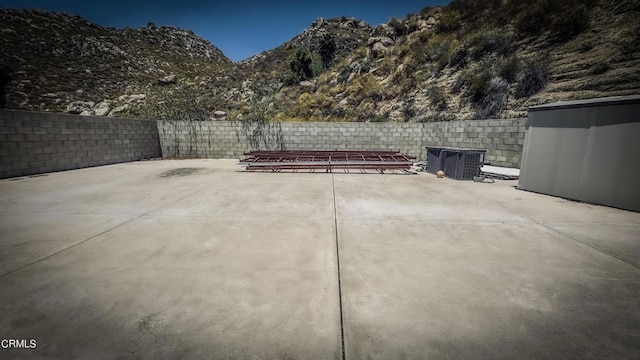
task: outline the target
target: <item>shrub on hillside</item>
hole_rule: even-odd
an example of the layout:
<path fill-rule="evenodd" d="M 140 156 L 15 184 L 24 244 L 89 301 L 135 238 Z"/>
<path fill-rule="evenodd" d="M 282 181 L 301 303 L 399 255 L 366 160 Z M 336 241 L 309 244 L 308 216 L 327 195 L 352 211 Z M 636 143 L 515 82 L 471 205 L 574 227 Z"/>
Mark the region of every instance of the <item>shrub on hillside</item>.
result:
<path fill-rule="evenodd" d="M 488 54 L 494 53 L 500 55 L 506 55 L 512 51 L 512 43 L 510 37 L 503 32 L 496 30 L 491 30 L 489 31 L 480 31 L 475 34 L 468 40 L 469 52 L 472 59 L 476 61 Z"/>
<path fill-rule="evenodd" d="M 570 7 L 569 7 L 551 15 L 551 19 L 550 30 L 557 41 L 565 41 L 570 39 L 589 28 L 590 23 L 589 14 L 590 12 L 586 6 L 582 4 Z"/>
<path fill-rule="evenodd" d="M 417 110 L 415 104 L 415 98 L 411 97 L 407 99 L 404 102 L 402 109 L 403 118 L 407 121 L 408 121 L 417 115 Z"/>
<path fill-rule="evenodd" d="M 463 76 L 458 76 L 454 82 L 451 88 L 451 90 L 452 94 L 456 94 L 460 93 L 466 82 Z"/>
<path fill-rule="evenodd" d="M 433 85 L 428 88 L 428 97 L 430 101 L 433 105 L 436 110 L 442 111 L 446 109 L 448 104 L 447 103 L 447 97 L 445 92 L 443 88 Z"/>
<path fill-rule="evenodd" d="M 460 68 L 466 65 L 467 61 L 467 49 L 464 45 L 456 48 L 452 51 L 449 57 L 449 66 L 455 68 Z"/>
<path fill-rule="evenodd" d="M 442 15 L 439 22 L 436 27 L 436 32 L 441 33 L 449 33 L 454 32 L 460 29 L 461 23 L 460 15 L 457 11 L 447 10 Z"/>
<path fill-rule="evenodd" d="M 307 49 L 298 48 L 289 62 L 289 66 L 292 74 L 294 74 L 297 78 L 294 83 L 310 79 L 318 75 L 322 72 L 322 66 L 319 60 Z M 293 78 L 289 79 L 285 79 L 285 84 L 288 80 L 290 82 L 295 80 Z"/>
<path fill-rule="evenodd" d="M 530 5 L 523 8 L 516 14 L 514 25 L 516 32 L 524 36 L 532 36 L 540 34 L 547 26 L 548 20 L 548 13 L 552 10 L 547 9 L 547 3 L 544 1 L 533 1 Z"/>
<path fill-rule="evenodd" d="M 336 45 L 335 40 L 333 35 L 326 32 L 320 41 L 319 51 L 321 58 L 323 66 L 325 69 L 329 68 L 331 64 L 334 59 L 336 50 Z"/>
<path fill-rule="evenodd" d="M 492 69 L 484 64 L 480 64 L 470 68 L 466 71 L 464 75 L 465 79 L 465 83 L 469 86 L 467 94 L 470 96 L 473 102 L 477 102 L 481 100 L 486 94 L 491 80 L 494 76 Z"/>
<path fill-rule="evenodd" d="M 293 57 L 289 62 L 290 68 L 293 74 L 297 75 L 300 81 L 309 79 L 313 77 L 313 72 L 311 67 L 312 59 L 310 54 L 308 50 L 304 49 L 298 49 Z"/>
<path fill-rule="evenodd" d="M 559 41 L 566 41 L 584 31 L 589 27 L 589 20 L 590 10 L 597 0 L 566 0 L 562 1 L 550 0 L 517 0 L 509 2 L 507 6 L 508 10 L 515 18 L 515 30 L 522 36 L 535 36 L 549 30 L 554 38 Z"/>
<path fill-rule="evenodd" d="M 508 99 L 509 89 L 509 85 L 507 81 L 500 77 L 495 77 L 490 80 L 485 92 L 485 95 L 476 104 L 476 119 L 496 118 L 505 107 Z"/>
<path fill-rule="evenodd" d="M 517 82 L 515 94 L 515 98 L 520 98 L 529 97 L 535 94 L 544 88 L 548 81 L 548 62 L 544 60 L 537 60 L 525 63 L 521 72 L 517 78 Z"/>
<path fill-rule="evenodd" d="M 345 83 L 348 79 L 351 73 L 351 68 L 349 65 L 345 65 L 339 69 L 337 77 L 337 82 L 341 84 Z"/>
<path fill-rule="evenodd" d="M 373 75 L 369 74 L 365 74 L 357 77 L 347 86 L 347 92 L 356 96 L 356 101 L 358 102 L 367 99 L 375 101 L 380 101 L 382 98 L 382 88 L 378 82 Z"/>
<path fill-rule="evenodd" d="M 610 67 L 608 63 L 604 62 L 605 63 L 600 63 L 594 66 L 590 72 L 593 75 L 597 75 L 602 74 L 606 72 L 610 69 Z"/>
<path fill-rule="evenodd" d="M 360 74 L 366 73 L 370 71 L 374 64 L 374 60 L 369 58 L 367 58 L 360 64 L 359 71 Z"/>
<path fill-rule="evenodd" d="M 210 114 L 210 107 L 206 102 L 207 99 L 200 97 L 194 97 L 195 90 L 191 87 L 187 86 L 177 86 L 170 90 L 163 88 L 158 91 L 155 95 L 155 106 L 145 107 L 139 110 L 140 118 L 146 119 L 163 120 L 171 122 L 183 121 L 188 122 L 196 122 L 209 120 Z"/>
<path fill-rule="evenodd" d="M 503 2 L 502 0 L 455 0 L 450 2 L 449 9 L 458 12 L 460 15 L 461 19 L 467 21 L 481 19 L 501 6 Z"/>
<path fill-rule="evenodd" d="M 291 71 L 287 71 L 283 77 L 282 81 L 285 87 L 286 86 L 290 86 L 297 85 L 300 81 L 300 80 L 299 76 Z"/>
<path fill-rule="evenodd" d="M 396 38 L 406 34 L 407 30 L 403 21 L 395 17 L 393 17 L 389 20 L 388 24 L 393 30 Z"/>
<path fill-rule="evenodd" d="M 583 53 L 587 52 L 593 49 L 594 48 L 594 44 L 590 41 L 586 41 L 579 45 L 578 51 L 579 51 Z"/>
<path fill-rule="evenodd" d="M 428 46 L 428 61 L 436 62 L 436 71 L 438 72 L 442 70 L 449 62 L 449 50 L 451 46 L 451 40 L 447 37 L 434 37 L 429 41 Z"/>
<path fill-rule="evenodd" d="M 446 111 L 438 111 L 434 112 L 430 111 L 416 117 L 414 120 L 419 123 L 434 122 L 456 121 L 457 119 L 455 115 L 450 112 Z"/>
<path fill-rule="evenodd" d="M 356 121 L 361 122 L 369 121 L 376 116 L 375 110 L 375 106 L 371 100 L 365 99 L 356 107 L 355 112 Z"/>
<path fill-rule="evenodd" d="M 332 106 L 336 104 L 334 100 L 325 94 L 315 93 L 316 94 L 302 93 L 292 105 L 289 111 L 293 117 L 309 121 L 309 120 L 320 121 L 324 117 L 330 115 L 333 111 Z"/>
<path fill-rule="evenodd" d="M 623 33 L 616 41 L 617 46 L 624 55 L 628 55 L 640 52 L 640 27 L 635 27 L 630 30 Z"/>
<path fill-rule="evenodd" d="M 390 121 L 390 113 L 387 111 L 380 114 L 380 113 L 375 114 L 370 120 L 370 122 L 386 122 Z"/>
<path fill-rule="evenodd" d="M 509 82 L 513 82 L 516 80 L 518 72 L 520 68 L 520 61 L 517 56 L 513 55 L 502 61 L 499 66 L 498 71 L 499 76 L 500 76 Z"/>

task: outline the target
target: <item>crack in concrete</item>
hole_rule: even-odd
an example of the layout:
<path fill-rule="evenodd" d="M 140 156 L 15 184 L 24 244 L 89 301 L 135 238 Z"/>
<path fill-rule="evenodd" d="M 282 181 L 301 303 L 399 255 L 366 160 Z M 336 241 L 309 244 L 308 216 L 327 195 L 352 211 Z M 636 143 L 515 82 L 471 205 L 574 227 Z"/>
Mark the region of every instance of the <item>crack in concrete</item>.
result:
<path fill-rule="evenodd" d="M 600 248 L 587 242 L 581 240 L 573 236 L 551 226 L 535 220 L 530 219 L 535 223 L 557 233 L 566 237 L 576 242 L 586 246 L 592 249 L 614 258 L 630 265 L 640 270 L 640 265 L 633 262 L 621 256 L 609 251 Z"/>
<path fill-rule="evenodd" d="M 346 360 L 345 342 L 344 329 L 344 321 L 343 306 L 342 297 L 341 278 L 340 265 L 339 242 L 338 230 L 337 213 L 337 207 L 335 187 L 335 183 L 334 174 L 331 172 L 332 188 L 333 202 L 334 222 L 336 249 L 337 266 L 338 284 L 339 305 L 340 321 L 341 342 L 342 356 L 342 360 Z"/>
<path fill-rule="evenodd" d="M 19 271 L 48 259 L 70 249 L 85 243 L 120 227 L 128 224 L 142 217 L 147 216 L 163 207 L 161 206 L 157 206 L 147 212 L 139 215 L 114 226 L 104 231 L 61 249 L 50 254 L 2 274 L 0 274 L 0 279 L 7 277 Z M 209 185 L 176 200 L 165 206 L 169 206 L 206 190 L 213 186 L 217 185 L 224 181 L 221 181 L 214 184 Z M 238 176 L 236 173 L 233 177 Z M 228 179 L 224 180 L 228 182 Z"/>

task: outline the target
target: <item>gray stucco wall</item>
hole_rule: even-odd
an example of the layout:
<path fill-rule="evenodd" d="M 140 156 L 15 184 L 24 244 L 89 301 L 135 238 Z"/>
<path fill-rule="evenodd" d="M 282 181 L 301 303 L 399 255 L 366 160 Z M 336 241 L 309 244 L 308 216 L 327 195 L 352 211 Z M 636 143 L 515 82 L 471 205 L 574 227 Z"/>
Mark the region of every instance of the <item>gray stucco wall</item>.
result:
<path fill-rule="evenodd" d="M 245 151 L 256 149 L 319 150 L 349 149 L 388 150 L 396 150 L 415 156 L 420 160 L 425 160 L 425 147 L 430 146 L 439 146 L 487 149 L 486 162 L 499 166 L 512 167 L 519 167 L 524 137 L 526 119 L 503 119 L 499 120 L 462 121 L 434 123 L 364 123 L 342 122 L 319 123 L 315 122 L 295 123 L 269 123 L 263 127 L 227 121 L 203 122 L 195 123 L 160 121 L 158 127 L 163 156 L 175 156 L 217 158 L 240 158 Z"/>
<path fill-rule="evenodd" d="M 104 117 L 84 117 L 76 115 L 8 110 L 0 110 L 0 178 L 13 177 L 125 162 L 161 156 L 157 128 L 155 121 L 130 120 Z"/>

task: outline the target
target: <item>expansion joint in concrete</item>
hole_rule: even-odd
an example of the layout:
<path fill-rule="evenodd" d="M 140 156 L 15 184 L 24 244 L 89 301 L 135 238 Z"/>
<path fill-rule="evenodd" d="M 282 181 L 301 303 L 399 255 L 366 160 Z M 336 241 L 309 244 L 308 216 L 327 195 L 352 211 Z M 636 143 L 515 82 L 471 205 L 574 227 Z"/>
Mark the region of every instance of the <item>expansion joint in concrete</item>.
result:
<path fill-rule="evenodd" d="M 640 264 L 637 264 L 621 256 L 588 243 L 555 228 L 551 226 L 545 224 L 538 221 L 532 220 L 536 223 L 544 227 L 576 242 L 586 246 L 592 249 L 614 258 L 634 267 L 640 270 Z"/>
<path fill-rule="evenodd" d="M 46 260 L 50 258 L 66 251 L 79 245 L 83 244 L 104 234 L 122 226 L 132 222 L 136 220 L 145 215 L 146 214 L 142 214 L 114 226 L 104 231 L 80 241 L 57 251 L 46 256 L 24 265 L 0 275 L 0 279 L 2 279 L 21 270 Z"/>
<path fill-rule="evenodd" d="M 341 348 L 342 350 L 342 360 L 346 359 L 345 343 L 344 328 L 344 318 L 343 307 L 342 294 L 341 277 L 340 262 L 339 241 L 339 237 L 337 215 L 337 205 L 335 187 L 335 183 L 334 174 L 331 172 L 332 188 L 333 202 L 334 224 L 335 233 L 336 255 L 337 272 L 338 280 L 339 311 L 340 319 Z"/>

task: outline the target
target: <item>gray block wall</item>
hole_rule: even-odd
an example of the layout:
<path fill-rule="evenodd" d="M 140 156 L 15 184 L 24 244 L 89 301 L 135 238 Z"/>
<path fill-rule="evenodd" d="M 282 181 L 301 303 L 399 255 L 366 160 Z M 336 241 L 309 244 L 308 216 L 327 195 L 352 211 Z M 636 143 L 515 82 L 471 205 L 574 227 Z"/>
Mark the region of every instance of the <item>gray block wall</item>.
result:
<path fill-rule="evenodd" d="M 525 136 L 526 117 L 515 119 L 481 120 L 429 123 L 425 124 L 425 139 L 426 146 L 441 146 L 474 149 L 486 149 L 485 162 L 498 166 L 519 168 Z"/>
<path fill-rule="evenodd" d="M 188 123 L 182 122 L 158 121 L 158 128 L 163 156 L 174 157 L 240 158 L 245 151 L 261 149 L 314 150 L 356 149 L 379 150 L 396 150 L 416 157 L 420 160 L 425 160 L 427 146 L 439 146 L 487 149 L 486 162 L 497 166 L 519 167 L 524 139 L 526 118 L 518 119 L 480 120 L 433 123 L 364 123 L 342 122 L 320 123 L 269 123 L 262 126 L 238 122 L 221 121 Z"/>
<path fill-rule="evenodd" d="M 104 117 L 87 117 L 75 115 L 7 110 L 2 109 L 0 113 L 0 178 L 6 178 L 110 164 L 132 161 L 161 156 L 158 133 L 155 121 L 130 120 Z"/>
<path fill-rule="evenodd" d="M 394 150 L 414 156 L 420 161 L 425 160 L 426 146 L 438 146 L 487 149 L 486 162 L 499 166 L 519 167 L 524 141 L 526 119 L 479 120 L 432 123 L 362 123 L 342 122 L 320 123 L 282 123 L 276 122 L 261 124 L 224 121 L 186 122 L 133 120 L 103 117 L 84 117 L 76 115 L 8 110 L 0 110 L 0 178 L 21 176 L 131 161 L 162 156 L 168 157 L 240 158 L 245 151 L 260 149 L 315 150 Z"/>

